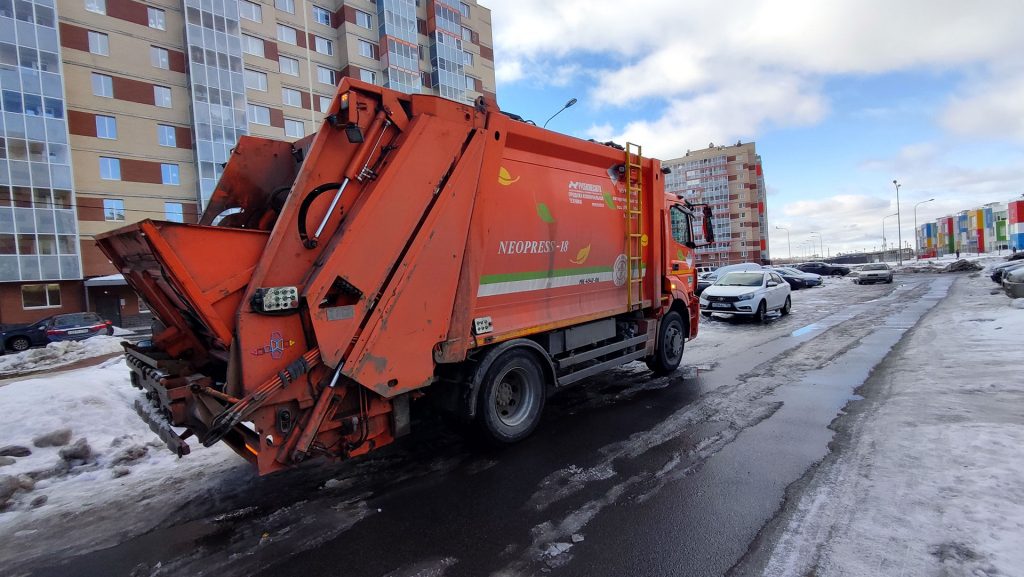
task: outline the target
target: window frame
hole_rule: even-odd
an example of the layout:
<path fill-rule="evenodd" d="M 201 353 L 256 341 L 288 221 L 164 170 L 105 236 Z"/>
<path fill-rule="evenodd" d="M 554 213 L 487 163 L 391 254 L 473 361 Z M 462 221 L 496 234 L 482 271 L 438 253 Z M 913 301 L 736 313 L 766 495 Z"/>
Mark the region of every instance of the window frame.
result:
<path fill-rule="evenodd" d="M 112 140 L 117 140 L 118 136 L 117 124 L 117 120 L 115 116 L 101 115 L 98 114 L 94 116 L 95 120 L 96 136 L 98 138 Z M 104 129 L 101 132 L 101 120 Z M 112 137 L 109 133 L 112 126 Z"/>
<path fill-rule="evenodd" d="M 294 0 L 274 0 L 274 5 L 276 9 L 291 14 L 295 14 L 295 10 L 296 8 Z"/>
<path fill-rule="evenodd" d="M 104 56 L 109 56 L 109 35 L 98 31 L 88 30 L 87 35 L 89 47 L 89 52 L 92 54 Z M 94 43 L 94 37 L 97 41 Z M 99 51 L 101 47 L 103 51 Z M 94 51 L 94 44 L 96 49 Z"/>
<path fill-rule="evenodd" d="M 359 80 L 370 83 L 376 84 L 376 72 L 374 71 L 362 68 L 359 68 Z M 370 74 L 370 80 L 365 79 L 363 76 L 365 74 Z"/>
<path fill-rule="evenodd" d="M 294 77 L 300 77 L 300 65 L 299 60 L 291 57 L 279 54 L 279 73 Z M 288 61 L 294 64 L 294 73 L 289 71 L 285 71 L 282 65 L 282 61 Z"/>
<path fill-rule="evenodd" d="M 177 148 L 176 135 L 176 129 L 173 125 L 157 124 L 157 137 L 158 145 L 165 147 Z M 166 144 L 161 134 L 169 134 L 170 138 L 169 139 L 170 144 Z M 161 129 L 170 129 L 168 130 L 163 130 Z"/>
<path fill-rule="evenodd" d="M 166 13 L 163 9 L 147 6 L 148 28 L 166 31 Z"/>
<path fill-rule="evenodd" d="M 318 95 L 318 108 L 319 112 L 324 113 L 328 112 L 333 101 L 332 97 Z"/>
<path fill-rule="evenodd" d="M 240 8 L 239 13 L 239 17 L 253 22 L 262 23 L 262 5 L 248 0 L 240 0 L 239 3 Z M 253 9 L 257 17 L 255 19 L 247 16 L 245 12 L 241 9 L 242 5 Z"/>
<path fill-rule="evenodd" d="M 250 123 L 262 126 L 271 126 L 270 121 L 270 109 L 269 107 L 252 103 L 247 103 L 247 121 Z M 265 122 L 260 122 L 255 119 L 258 115 L 254 113 L 261 110 L 265 110 L 267 121 Z"/>
<path fill-rule="evenodd" d="M 314 22 L 327 26 L 331 26 L 331 17 L 332 13 L 327 9 L 317 5 L 311 3 L 312 9 L 312 14 Z M 321 15 L 326 15 L 326 22 L 321 20 L 317 17 Z"/>
<path fill-rule="evenodd" d="M 281 91 L 282 103 L 286 105 L 301 108 L 302 106 L 302 99 L 301 97 L 302 93 L 300 90 L 290 87 L 282 86 Z M 294 97 L 298 101 L 294 103 L 285 95 L 290 95 L 294 93 Z"/>
<path fill-rule="evenodd" d="M 121 181 L 120 159 L 116 157 L 99 156 L 99 174 L 101 180 Z M 104 172 L 108 172 L 108 176 L 104 176 Z M 116 171 L 116 177 L 112 176 Z"/>
<path fill-rule="evenodd" d="M 248 89 L 254 90 L 262 92 L 267 92 L 269 83 L 268 76 L 265 72 L 247 68 L 246 67 L 243 71 L 244 86 Z M 256 79 L 256 86 L 250 86 L 250 78 Z"/>
<path fill-rule="evenodd" d="M 357 54 L 361 56 L 369 59 L 373 59 L 373 48 L 374 44 L 367 40 L 360 38 L 357 41 Z M 370 54 L 364 54 L 363 50 L 364 46 L 368 48 Z"/>
<path fill-rule="evenodd" d="M 91 72 L 91 77 L 92 94 L 95 96 L 105 98 L 113 98 L 112 76 L 93 72 Z M 97 93 L 97 86 L 96 81 L 99 80 L 100 82 L 101 93 Z M 109 85 L 109 94 L 106 93 Z"/>
<path fill-rule="evenodd" d="M 318 82 L 332 86 L 336 86 L 336 79 L 334 70 L 317 64 L 317 78 Z M 331 78 L 331 82 L 325 82 L 321 75 L 322 72 L 327 72 Z"/>
<path fill-rule="evenodd" d="M 169 50 L 155 45 L 150 45 L 150 60 L 153 67 L 164 70 L 169 70 Z"/>
<path fill-rule="evenodd" d="M 320 54 L 330 56 L 334 56 L 333 42 L 329 39 L 322 37 L 318 35 L 314 35 L 314 51 Z M 321 43 L 323 43 L 323 48 L 326 50 L 321 50 Z"/>
<path fill-rule="evenodd" d="M 103 198 L 104 221 L 109 222 L 126 222 L 125 207 L 124 199 L 110 198 Z M 110 213 L 115 218 L 109 218 L 107 213 Z"/>
<path fill-rule="evenodd" d="M 62 308 L 62 297 L 59 283 L 33 283 L 21 285 L 22 310 L 32 310 L 52 308 Z M 25 299 L 25 289 L 29 287 L 42 287 L 42 293 L 45 297 L 46 305 L 26 306 Z M 51 290 L 55 290 L 57 298 L 56 305 L 51 300 Z"/>
<path fill-rule="evenodd" d="M 265 58 L 265 44 L 264 40 L 258 37 L 247 34 L 241 34 L 242 40 L 242 49 L 243 53 Z M 256 45 L 257 42 L 259 47 L 259 52 L 250 51 L 249 48 Z"/>
<path fill-rule="evenodd" d="M 471 18 L 471 9 L 470 5 L 464 2 L 460 2 L 459 10 L 463 18 Z"/>
<path fill-rule="evenodd" d="M 289 118 L 284 118 L 284 132 L 286 137 L 299 139 L 305 137 L 305 127 L 303 121 Z M 289 132 L 289 126 L 294 126 L 298 125 L 301 130 L 301 134 L 293 134 Z"/>
<path fill-rule="evenodd" d="M 355 22 L 356 26 L 358 26 L 368 30 L 372 30 L 372 14 L 366 12 L 361 10 L 355 9 Z M 360 23 L 361 16 L 365 16 L 366 24 Z"/>
<path fill-rule="evenodd" d="M 298 31 L 295 28 L 279 23 L 277 25 L 277 32 L 276 37 L 277 41 L 286 43 L 290 45 L 297 46 Z M 293 38 L 290 40 L 281 37 L 283 33 L 287 33 L 289 30 Z"/>
<path fill-rule="evenodd" d="M 180 168 L 178 164 L 174 163 L 161 163 L 161 184 L 172 186 L 180 186 L 181 183 L 180 178 Z"/>
<path fill-rule="evenodd" d="M 170 109 L 173 108 L 173 94 L 171 88 L 164 86 L 154 85 L 154 105 L 162 108 L 166 108 Z M 166 91 L 167 101 L 167 106 L 161 104 L 161 100 L 157 95 L 164 93 L 161 91 Z"/>
<path fill-rule="evenodd" d="M 106 0 L 84 0 L 84 6 L 86 11 L 98 14 L 107 15 L 106 4 Z"/>

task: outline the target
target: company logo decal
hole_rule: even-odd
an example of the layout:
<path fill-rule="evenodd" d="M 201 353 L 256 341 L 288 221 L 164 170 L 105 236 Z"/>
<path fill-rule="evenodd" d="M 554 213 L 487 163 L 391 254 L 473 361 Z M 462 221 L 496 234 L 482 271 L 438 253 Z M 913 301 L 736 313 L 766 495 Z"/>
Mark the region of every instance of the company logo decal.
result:
<path fill-rule="evenodd" d="M 518 181 L 520 177 L 513 178 L 507 169 L 501 166 L 499 170 L 498 181 L 500 185 L 507 186 L 513 184 Z"/>
<path fill-rule="evenodd" d="M 251 353 L 254 356 L 259 356 L 268 355 L 274 359 L 280 359 L 283 355 L 285 349 L 295 345 L 297 341 L 290 339 L 285 339 L 278 330 L 271 333 L 269 343 L 252 350 Z"/>
<path fill-rule="evenodd" d="M 570 262 L 574 264 L 580 265 L 584 264 L 589 256 L 591 248 L 590 244 L 587 245 L 579 250 L 575 259 L 570 259 Z"/>
<path fill-rule="evenodd" d="M 613 283 L 618 287 L 625 286 L 627 274 L 627 258 L 625 254 L 620 254 L 615 260 L 613 268 Z"/>

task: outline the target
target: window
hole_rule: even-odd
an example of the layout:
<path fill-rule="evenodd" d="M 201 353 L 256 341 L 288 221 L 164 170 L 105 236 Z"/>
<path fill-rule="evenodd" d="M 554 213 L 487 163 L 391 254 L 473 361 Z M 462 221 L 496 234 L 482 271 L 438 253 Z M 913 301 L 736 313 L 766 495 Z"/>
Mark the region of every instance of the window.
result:
<path fill-rule="evenodd" d="M 51 283 L 47 284 L 41 284 L 23 285 L 21 289 L 23 309 L 42 308 L 53 308 L 62 306 L 61 299 L 60 285 L 56 283 Z"/>
<path fill-rule="evenodd" d="M 166 30 L 165 14 L 164 10 L 147 6 L 148 18 L 148 27 L 161 30 Z"/>
<path fill-rule="evenodd" d="M 356 9 L 356 25 L 368 29 L 372 29 L 372 18 L 370 14 Z"/>
<path fill-rule="evenodd" d="M 299 61 L 295 59 L 283 56 L 279 56 L 279 64 L 281 73 L 293 76 L 299 76 Z"/>
<path fill-rule="evenodd" d="M 295 4 L 294 0 L 275 0 L 275 7 L 278 9 L 291 14 L 295 14 Z"/>
<path fill-rule="evenodd" d="M 374 58 L 374 48 L 373 44 L 365 40 L 359 39 L 358 42 L 358 54 L 367 58 Z"/>
<path fill-rule="evenodd" d="M 103 199 L 104 215 L 106 221 L 125 221 L 125 214 L 124 201 L 120 199 Z"/>
<path fill-rule="evenodd" d="M 685 213 L 678 205 L 673 205 L 670 211 L 671 219 L 671 233 L 673 238 L 677 243 L 685 245 L 692 241 L 691 233 L 691 229 L 688 217 Z"/>
<path fill-rule="evenodd" d="M 468 42 L 472 42 L 473 35 L 473 31 L 468 27 L 462 26 L 461 29 L 461 33 L 463 41 Z"/>
<path fill-rule="evenodd" d="M 277 29 L 277 40 L 288 43 L 288 44 L 297 45 L 297 34 L 296 30 L 290 27 L 278 24 Z"/>
<path fill-rule="evenodd" d="M 106 14 L 106 4 L 105 0 L 85 0 L 85 9 L 88 11 L 100 14 Z"/>
<path fill-rule="evenodd" d="M 96 135 L 98 138 L 111 139 L 117 139 L 117 129 L 115 117 L 98 115 L 95 117 L 96 127 Z"/>
<path fill-rule="evenodd" d="M 155 46 L 151 46 L 150 54 L 151 56 L 151 63 L 154 67 L 167 70 L 169 67 L 169 54 L 166 49 Z"/>
<path fill-rule="evenodd" d="M 108 35 L 106 34 L 93 31 L 88 31 L 89 52 L 98 55 L 109 56 L 109 42 Z"/>
<path fill-rule="evenodd" d="M 95 73 L 91 73 L 92 86 L 93 94 L 97 96 L 109 98 L 113 98 L 112 81 L 112 77 L 106 75 Z"/>
<path fill-rule="evenodd" d="M 334 76 L 334 71 L 328 68 L 317 65 L 317 78 L 319 82 L 331 85 L 335 85 Z"/>
<path fill-rule="evenodd" d="M 245 69 L 244 74 L 246 88 L 267 92 L 268 85 L 267 74 L 249 69 Z"/>
<path fill-rule="evenodd" d="M 262 9 L 259 4 L 245 0 L 239 0 L 239 13 L 242 18 L 255 22 L 262 22 Z"/>
<path fill-rule="evenodd" d="M 154 86 L 154 95 L 155 105 L 161 107 L 168 108 L 172 108 L 171 88 L 159 86 Z"/>
<path fill-rule="evenodd" d="M 108 180 L 119 180 L 121 179 L 119 158 L 101 157 L 99 158 L 100 174 L 101 179 Z"/>
<path fill-rule="evenodd" d="M 176 147 L 176 132 L 175 127 L 167 125 L 157 125 L 158 139 L 159 146 L 172 147 Z"/>
<path fill-rule="evenodd" d="M 298 107 L 302 106 L 301 92 L 294 89 L 283 87 L 282 90 L 282 101 L 287 105 Z"/>
<path fill-rule="evenodd" d="M 247 106 L 249 122 L 257 124 L 270 126 L 270 111 L 267 107 L 251 104 Z"/>
<path fill-rule="evenodd" d="M 467 75 L 465 78 L 465 88 L 468 90 L 476 90 L 476 80 L 472 77 Z"/>
<path fill-rule="evenodd" d="M 463 51 L 463 64 L 466 66 L 473 66 L 474 62 L 474 56 L 471 52 Z"/>
<path fill-rule="evenodd" d="M 466 18 L 470 18 L 470 6 L 464 2 L 460 2 L 460 10 L 462 17 Z"/>
<path fill-rule="evenodd" d="M 152 312 L 147 302 L 142 298 L 137 296 L 138 308 L 139 313 L 147 313 Z M 171 220 L 169 217 L 167 220 Z M 175 222 L 181 222 L 180 220 Z"/>
<path fill-rule="evenodd" d="M 333 55 L 333 44 L 330 40 L 318 36 L 314 36 L 314 49 L 318 52 L 322 54 L 329 55 Z"/>
<path fill-rule="evenodd" d="M 169 185 L 180 185 L 179 165 L 173 164 L 162 163 L 161 166 L 162 184 Z"/>
<path fill-rule="evenodd" d="M 165 220 L 172 222 L 184 222 L 183 205 L 180 203 L 165 202 Z M 142 302 L 140 298 L 140 304 Z"/>
<path fill-rule="evenodd" d="M 375 72 L 363 69 L 359 69 L 359 79 L 365 82 L 372 83 L 376 83 Z"/>
<path fill-rule="evenodd" d="M 285 135 L 294 138 L 302 138 L 304 135 L 304 123 L 301 121 L 285 119 Z"/>
<path fill-rule="evenodd" d="M 331 97 L 318 96 L 318 102 L 319 110 L 321 113 L 325 113 L 329 111 L 332 100 Z"/>
<path fill-rule="evenodd" d="M 316 22 L 327 26 L 331 26 L 331 15 L 330 11 L 318 6 L 312 5 L 313 18 Z"/>
<path fill-rule="evenodd" d="M 256 37 L 243 34 L 242 37 L 242 46 L 243 52 L 260 57 L 264 57 L 264 44 L 262 40 Z"/>

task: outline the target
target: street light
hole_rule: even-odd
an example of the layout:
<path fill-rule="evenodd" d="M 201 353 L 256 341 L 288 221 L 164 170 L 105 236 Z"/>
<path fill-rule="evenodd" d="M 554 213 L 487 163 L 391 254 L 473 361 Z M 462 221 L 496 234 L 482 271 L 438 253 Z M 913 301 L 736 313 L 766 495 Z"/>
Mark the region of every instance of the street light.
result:
<path fill-rule="evenodd" d="M 882 246 L 882 256 L 883 262 L 885 259 L 886 246 L 885 229 L 885 219 L 895 216 L 899 217 L 898 213 L 894 213 L 884 217 L 882 223 L 882 239 L 883 243 Z"/>
<path fill-rule="evenodd" d="M 930 202 L 936 200 L 933 198 L 927 200 L 919 202 L 914 205 L 914 221 L 915 243 L 915 260 L 919 260 L 919 246 L 917 225 L 916 212 L 918 206 L 922 204 Z"/>
<path fill-rule="evenodd" d="M 573 98 L 566 102 L 566 103 L 561 109 L 554 114 L 543 124 L 542 128 L 546 128 L 546 125 L 556 116 L 566 109 L 576 104 L 578 99 Z"/>
<path fill-rule="evenodd" d="M 788 256 L 790 260 L 792 260 L 792 256 L 790 240 L 790 232 L 788 228 L 783 227 L 775 226 L 776 229 L 783 230 L 787 231 L 787 240 Z"/>
<path fill-rule="evenodd" d="M 816 231 L 812 231 L 811 234 L 813 235 L 817 235 L 819 238 L 820 255 L 823 260 L 825 257 L 824 252 L 823 241 L 821 233 Z"/>
<path fill-rule="evenodd" d="M 892 180 L 896 190 L 896 198 L 898 229 L 898 242 L 897 246 L 898 250 L 897 257 L 897 264 L 901 266 L 902 264 L 902 250 L 901 227 L 899 192 L 900 185 L 896 179 Z"/>

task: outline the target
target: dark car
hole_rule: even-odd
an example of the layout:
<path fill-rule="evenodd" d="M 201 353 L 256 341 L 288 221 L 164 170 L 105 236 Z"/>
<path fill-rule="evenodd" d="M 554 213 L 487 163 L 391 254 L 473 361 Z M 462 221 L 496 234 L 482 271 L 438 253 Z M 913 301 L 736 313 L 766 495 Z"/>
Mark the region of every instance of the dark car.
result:
<path fill-rule="evenodd" d="M 1018 260 L 1016 261 L 1010 261 L 994 266 L 992 269 L 991 279 L 998 284 L 1000 284 L 1005 274 L 1016 269 L 1024 267 L 1024 261 Z"/>
<path fill-rule="evenodd" d="M 817 274 L 824 276 L 845 276 L 851 271 L 848 267 L 821 262 L 809 262 L 799 264 L 794 267 L 799 270 Z"/>
<path fill-rule="evenodd" d="M 776 272 L 790 285 L 791 289 L 796 290 L 809 287 L 818 286 L 822 285 L 822 279 L 820 275 L 813 273 L 804 272 L 794 268 L 786 267 L 770 267 L 770 269 Z"/>
<path fill-rule="evenodd" d="M 72 313 L 56 315 L 42 319 L 31 324 L 15 325 L 4 325 L 0 333 L 3 349 L 19 352 L 34 346 L 44 346 L 50 342 L 86 339 L 99 334 L 108 335 L 113 335 L 113 327 L 111 322 L 102 319 L 95 313 Z"/>

